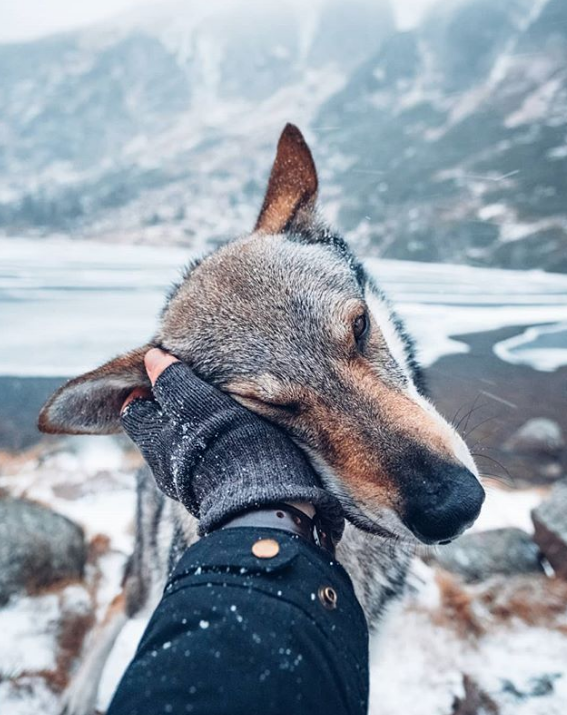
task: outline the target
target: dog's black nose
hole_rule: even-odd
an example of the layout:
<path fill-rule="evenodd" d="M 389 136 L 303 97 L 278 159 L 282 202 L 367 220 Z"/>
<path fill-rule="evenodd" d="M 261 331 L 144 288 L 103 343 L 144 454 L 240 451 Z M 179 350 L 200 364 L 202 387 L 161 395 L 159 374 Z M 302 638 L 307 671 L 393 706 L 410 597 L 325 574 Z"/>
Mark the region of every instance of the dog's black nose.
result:
<path fill-rule="evenodd" d="M 406 504 L 405 523 L 422 542 L 432 544 L 450 540 L 458 536 L 474 522 L 478 516 L 485 498 L 485 492 L 478 480 L 468 469 L 454 465 L 445 465 L 441 474 L 432 475 L 425 490 L 416 490 Z"/>

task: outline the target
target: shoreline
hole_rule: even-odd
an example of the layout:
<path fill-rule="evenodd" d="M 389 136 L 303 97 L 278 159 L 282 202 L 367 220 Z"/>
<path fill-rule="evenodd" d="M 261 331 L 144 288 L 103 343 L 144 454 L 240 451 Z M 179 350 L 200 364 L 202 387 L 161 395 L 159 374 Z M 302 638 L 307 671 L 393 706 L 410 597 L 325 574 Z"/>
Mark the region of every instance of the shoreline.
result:
<path fill-rule="evenodd" d="M 456 424 L 463 417 L 460 432 L 469 432 L 467 443 L 479 459 L 481 471 L 506 477 L 506 472 L 510 473 L 512 482 L 524 483 L 538 481 L 533 472 L 536 466 L 531 460 L 506 453 L 502 447 L 507 438 L 529 419 L 543 417 L 554 420 L 567 435 L 567 367 L 562 367 L 552 372 L 543 372 L 524 365 L 516 365 L 502 361 L 494 354 L 492 348 L 497 342 L 522 334 L 526 326 L 515 326 L 498 330 L 453 336 L 469 346 L 470 352 L 443 356 L 424 371 L 433 402 L 444 416 Z M 0 450 L 18 452 L 55 438 L 40 434 L 36 427 L 37 414 L 46 399 L 69 378 L 61 377 L 16 377 L 0 375 Z M 466 427 L 464 416 L 470 408 L 474 410 Z M 501 468 L 492 462 L 493 458 L 502 464 Z"/>
<path fill-rule="evenodd" d="M 567 365 L 552 372 L 538 371 L 528 366 L 504 362 L 495 355 L 492 348 L 497 343 L 523 333 L 525 327 L 516 326 L 492 331 L 453 336 L 469 346 L 470 352 L 442 357 L 425 371 L 426 378 L 433 401 L 441 413 L 454 423 L 462 422 L 459 430 L 477 459 L 481 471 L 516 486 L 554 481 L 561 474 L 551 474 L 559 465 L 552 460 L 546 461 L 545 455 L 528 457 L 512 454 L 503 449 L 505 441 L 529 419 L 546 418 L 558 423 L 564 435 L 567 435 Z M 545 475 L 545 469 L 553 467 L 548 478 Z M 473 410 L 467 425 L 466 413 Z M 565 463 L 560 473 L 565 474 Z"/>

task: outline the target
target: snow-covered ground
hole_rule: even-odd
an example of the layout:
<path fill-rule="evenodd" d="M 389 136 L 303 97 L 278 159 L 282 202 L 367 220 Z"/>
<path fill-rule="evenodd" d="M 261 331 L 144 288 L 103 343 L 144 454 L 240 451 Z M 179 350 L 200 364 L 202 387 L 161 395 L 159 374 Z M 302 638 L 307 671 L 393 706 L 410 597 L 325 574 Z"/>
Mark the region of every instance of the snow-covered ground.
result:
<path fill-rule="evenodd" d="M 4 343 L 0 358 L 0 375 L 69 376 L 92 368 L 121 351 L 143 344 L 151 335 L 168 286 L 179 278 L 181 268 L 191 258 L 183 249 L 140 246 L 122 246 L 56 239 L 0 239 L 0 334 Z M 430 364 L 443 355 L 467 351 L 467 346 L 452 336 L 512 326 L 527 326 L 526 334 L 495 345 L 495 353 L 502 360 L 530 365 L 538 370 L 553 370 L 567 362 L 567 276 L 536 271 L 509 271 L 462 266 L 367 259 L 366 266 L 395 303 L 417 341 L 423 363 Z"/>
<path fill-rule="evenodd" d="M 90 369 L 117 353 L 142 343 L 151 335 L 166 290 L 189 257 L 182 249 L 121 246 L 61 240 L 0 240 L 0 376 L 66 376 Z M 459 621 L 445 618 L 447 590 L 436 571 L 416 560 L 414 584 L 403 604 L 393 613 L 385 631 L 372 642 L 372 715 L 450 715 L 453 698 L 462 694 L 464 673 L 470 676 L 498 703 L 502 715 L 563 715 L 567 710 L 567 615 L 530 624 L 517 616 L 499 622 L 486 610 L 477 617 L 491 620 L 487 632 L 465 635 L 459 631 Z M 50 451 L 0 459 L 0 489 L 43 502 L 82 525 L 89 540 L 101 534 L 108 539 L 108 547 L 89 568 L 85 586 L 70 584 L 60 592 L 13 599 L 0 613 L 0 712 L 11 715 L 56 714 L 58 700 L 39 673 L 53 668 L 57 650 L 58 615 L 64 607 L 80 614 L 91 606 L 98 620 L 119 588 L 122 569 L 132 547 L 133 531 L 135 458 L 116 439 L 95 437 L 65 439 Z M 498 343 L 493 350 L 502 361 L 527 364 L 538 370 L 552 370 L 567 363 L 567 276 L 369 259 L 366 265 L 392 299 L 418 341 L 423 360 L 429 365 L 441 356 L 469 349 L 453 336 L 511 326 L 521 326 L 521 334 Z M 544 497 L 546 489 L 508 491 L 492 488 L 476 529 L 515 526 L 531 530 L 530 512 Z M 126 627 L 108 661 L 98 704 L 103 710 L 144 628 L 143 618 Z M 474 604 L 481 596 L 467 593 Z"/>
<path fill-rule="evenodd" d="M 467 638 L 449 625 L 439 625 L 434 614 L 445 606 L 440 602 L 436 605 L 426 602 L 423 593 L 408 597 L 400 610 L 391 616 L 382 635 L 371 643 L 371 698 L 370 715 L 451 715 L 453 698 L 463 696 L 463 674 L 473 678 L 498 706 L 500 715 L 564 715 L 567 709 L 567 636 L 555 629 L 528 625 L 519 621 L 492 627 L 490 631 L 477 637 Z M 438 588 L 432 573 L 426 571 L 427 582 L 436 598 Z M 489 715 L 493 710 L 477 709 L 465 712 Z"/>
<path fill-rule="evenodd" d="M 50 715 L 57 713 L 58 698 L 43 687 L 43 678 L 33 674 L 55 670 L 58 650 L 58 637 L 61 615 L 65 606 L 71 605 L 73 611 L 92 609 L 99 622 L 110 602 L 119 592 L 125 562 L 133 547 L 133 523 L 135 504 L 135 469 L 137 462 L 132 460 L 132 454 L 125 453 L 116 439 L 104 437 L 87 437 L 63 441 L 51 452 L 31 455 L 22 461 L 17 457 L 13 465 L 0 465 L 0 488 L 5 488 L 14 496 L 30 498 L 47 505 L 81 525 L 89 542 L 102 536 L 108 539 L 108 545 L 97 559 L 87 567 L 85 587 L 72 584 L 61 591 L 33 597 L 14 598 L 0 612 L 0 713 L 8 715 L 29 715 L 40 712 Z M 141 633 L 141 625 L 125 653 L 123 645 L 117 652 L 123 656 L 117 664 L 113 658 L 109 684 L 102 688 L 109 696 L 126 663 L 132 655 Z M 29 689 L 13 686 L 3 675 L 20 681 L 24 672 Z"/>
<path fill-rule="evenodd" d="M 563 631 L 551 622 L 528 624 L 518 616 L 498 622 L 479 601 L 473 609 L 479 622 L 490 622 L 486 633 L 462 635 L 460 617 L 445 616 L 448 608 L 438 572 L 416 559 L 410 590 L 402 605 L 395 608 L 381 633 L 371 643 L 372 693 L 370 715 L 450 715 L 453 698 L 462 694 L 464 673 L 472 677 L 499 705 L 502 715 L 563 715 L 567 710 L 567 612 L 562 616 Z M 3 464 L 0 486 L 15 495 L 37 499 L 82 524 L 89 539 L 104 533 L 109 539 L 109 549 L 98 559 L 97 572 L 100 578 L 95 591 L 95 612 L 99 620 L 112 597 L 118 592 L 122 569 L 132 546 L 134 492 L 133 457 L 113 438 L 92 437 L 66 439 L 51 453 Z M 58 697 L 46 689 L 42 677 L 33 674 L 52 668 L 57 650 L 57 622 L 62 603 L 72 602 L 74 610 L 87 609 L 94 573 L 87 574 L 87 589 L 77 585 L 67 586 L 62 592 L 15 599 L 0 612 L 0 673 L 13 677 L 25 672 L 24 687 L 14 688 L 8 679 L 0 683 L 0 712 L 15 715 L 56 714 Z M 510 492 L 492 488 L 477 529 L 511 525 L 531 530 L 530 510 L 545 496 L 545 488 Z M 125 628 L 108 662 L 99 694 L 99 708 L 104 709 L 141 635 L 146 621 L 139 617 Z"/>

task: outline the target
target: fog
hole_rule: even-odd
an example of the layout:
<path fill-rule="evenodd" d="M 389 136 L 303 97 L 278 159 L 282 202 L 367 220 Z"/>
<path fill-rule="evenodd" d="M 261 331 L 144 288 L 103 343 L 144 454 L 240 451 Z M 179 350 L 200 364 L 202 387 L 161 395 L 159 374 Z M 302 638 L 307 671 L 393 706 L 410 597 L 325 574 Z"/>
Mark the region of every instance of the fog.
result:
<path fill-rule="evenodd" d="M 0 3 L 0 42 L 14 42 L 32 39 L 58 32 L 69 30 L 99 22 L 121 13 L 153 4 L 147 0 L 88 0 L 79 3 L 74 0 L 19 0 L 19 2 L 10 2 Z M 395 9 L 400 30 L 414 26 L 420 19 L 425 9 L 433 4 L 434 0 L 397 0 Z M 181 0 L 180 4 L 193 5 L 204 2 L 211 4 L 205 0 Z M 286 2 L 293 2 L 296 0 L 282 0 Z M 320 0 L 309 0 L 312 3 Z M 231 0 L 221 0 L 226 3 Z"/>

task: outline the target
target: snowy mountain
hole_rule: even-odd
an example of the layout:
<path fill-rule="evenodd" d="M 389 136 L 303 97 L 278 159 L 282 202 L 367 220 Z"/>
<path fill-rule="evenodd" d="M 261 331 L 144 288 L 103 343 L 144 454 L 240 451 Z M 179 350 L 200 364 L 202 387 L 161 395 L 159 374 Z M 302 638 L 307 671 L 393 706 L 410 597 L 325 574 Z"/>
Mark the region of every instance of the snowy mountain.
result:
<path fill-rule="evenodd" d="M 501 0 L 459 0 L 437 6 L 417 31 L 391 36 L 378 53 L 358 70 L 344 88 L 326 103 L 319 114 L 338 128 L 325 139 L 328 157 L 344 156 L 342 168 L 335 172 L 335 181 L 345 189 L 340 213 L 341 223 L 382 248 L 384 254 L 391 257 L 466 262 L 519 268 L 536 267 L 566 271 L 567 267 L 567 6 L 563 0 Z"/>
<path fill-rule="evenodd" d="M 257 210 L 278 134 L 286 120 L 300 124 L 312 144 L 320 168 L 324 210 L 361 248 L 390 257 L 567 270 L 567 61 L 567 6 L 563 0 L 443 0 L 410 32 L 397 32 L 389 0 L 322 0 L 267 3 L 256 0 L 211 0 L 206 3 L 161 4 L 88 29 L 28 43 L 0 46 L 0 228 L 7 235 L 66 233 L 115 241 L 186 244 L 197 249 L 250 228 Z"/>
<path fill-rule="evenodd" d="M 268 5 L 260 0 L 215 0 L 211 2 L 163 4 L 91 29 L 30 43 L 0 46 L 0 220 L 8 232 L 34 229 L 105 235 L 126 240 L 175 240 L 194 243 L 248 228 L 255 210 L 246 197 L 253 196 L 257 205 L 277 135 L 286 121 L 294 119 L 305 126 L 329 94 L 338 89 L 355 66 L 370 55 L 395 26 L 388 2 L 356 0 L 347 7 L 339 0 L 313 1 L 306 10 L 295 0 Z"/>

